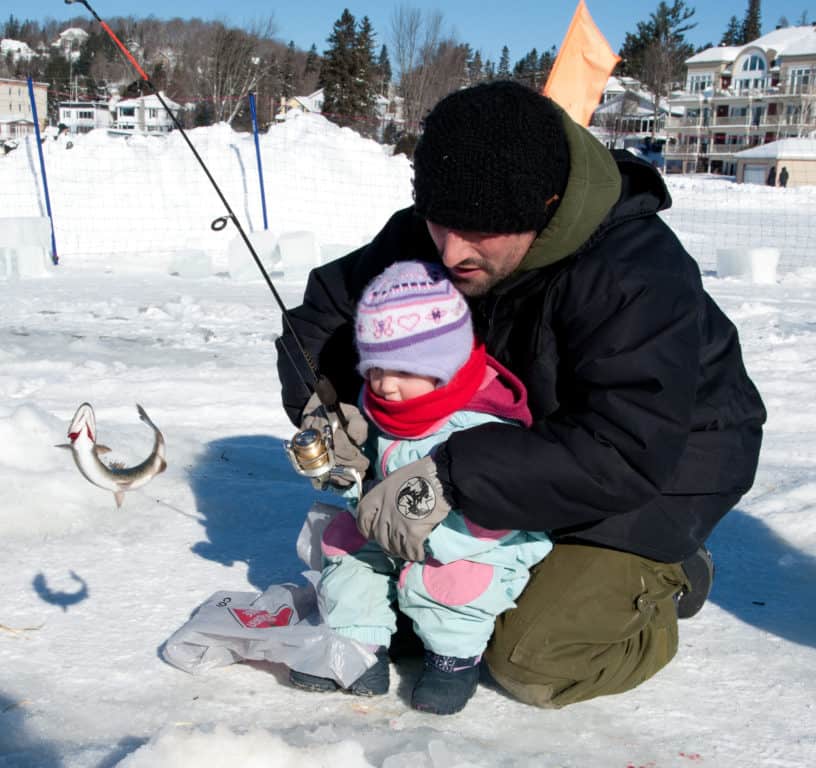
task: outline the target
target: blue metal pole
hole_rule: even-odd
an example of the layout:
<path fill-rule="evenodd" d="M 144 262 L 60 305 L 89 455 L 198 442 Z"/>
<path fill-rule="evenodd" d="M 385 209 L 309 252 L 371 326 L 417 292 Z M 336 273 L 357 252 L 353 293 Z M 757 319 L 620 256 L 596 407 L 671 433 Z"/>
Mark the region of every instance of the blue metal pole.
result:
<path fill-rule="evenodd" d="M 253 129 L 259 178 L 261 200 L 264 226 L 264 230 L 268 230 L 268 224 L 266 203 L 265 196 L 263 171 L 259 143 L 259 135 L 256 110 L 255 93 L 249 93 L 249 99 Z"/>
<path fill-rule="evenodd" d="M 51 227 L 52 262 L 56 266 L 59 262 L 55 238 L 54 225 L 52 213 L 44 158 L 34 91 L 33 82 L 32 78 L 28 77 L 27 81 L 37 144 L 47 213 L 50 221 Z"/>

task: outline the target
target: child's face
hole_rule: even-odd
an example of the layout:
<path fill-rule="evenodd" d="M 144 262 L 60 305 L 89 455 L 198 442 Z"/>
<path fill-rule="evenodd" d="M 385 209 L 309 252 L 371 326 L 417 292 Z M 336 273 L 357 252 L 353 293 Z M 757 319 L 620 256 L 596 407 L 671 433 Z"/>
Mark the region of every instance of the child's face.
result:
<path fill-rule="evenodd" d="M 436 389 L 439 381 L 433 377 L 408 373 L 403 371 L 389 370 L 376 367 L 368 368 L 367 376 L 370 387 L 377 396 L 389 401 L 404 401 L 427 394 Z"/>

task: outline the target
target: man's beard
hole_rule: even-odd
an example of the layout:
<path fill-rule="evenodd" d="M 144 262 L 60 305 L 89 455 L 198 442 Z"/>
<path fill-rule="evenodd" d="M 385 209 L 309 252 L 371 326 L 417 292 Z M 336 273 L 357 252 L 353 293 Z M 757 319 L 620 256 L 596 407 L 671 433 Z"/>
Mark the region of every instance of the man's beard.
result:
<path fill-rule="evenodd" d="M 483 296 L 490 292 L 495 286 L 509 276 L 513 270 L 503 267 L 497 267 L 485 260 L 470 259 L 457 266 L 477 268 L 482 272 L 476 277 L 471 278 L 459 276 L 452 272 L 448 272 L 449 279 L 464 296 L 474 298 Z"/>

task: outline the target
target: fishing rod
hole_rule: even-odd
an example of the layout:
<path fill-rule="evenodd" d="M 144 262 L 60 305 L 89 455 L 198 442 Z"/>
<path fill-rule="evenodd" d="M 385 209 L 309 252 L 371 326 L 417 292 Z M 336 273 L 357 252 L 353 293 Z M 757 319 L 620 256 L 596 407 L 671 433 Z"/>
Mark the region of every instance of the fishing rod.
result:
<path fill-rule="evenodd" d="M 346 431 L 347 421 L 339 405 L 336 391 L 330 380 L 321 374 L 316 363 L 303 344 L 292 323 L 290 315 L 284 303 L 249 238 L 216 181 L 190 139 L 177 117 L 128 48 L 117 36 L 111 28 L 97 13 L 87 0 L 63 0 L 68 5 L 76 3 L 84 6 L 116 45 L 166 111 L 205 174 L 227 211 L 227 215 L 215 219 L 211 224 L 211 230 L 221 231 L 232 221 L 255 262 L 281 311 L 283 322 L 290 332 L 314 380 L 314 387 L 309 387 L 286 345 L 281 344 L 305 388 L 313 390 L 330 415 L 335 417 L 338 424 Z"/>

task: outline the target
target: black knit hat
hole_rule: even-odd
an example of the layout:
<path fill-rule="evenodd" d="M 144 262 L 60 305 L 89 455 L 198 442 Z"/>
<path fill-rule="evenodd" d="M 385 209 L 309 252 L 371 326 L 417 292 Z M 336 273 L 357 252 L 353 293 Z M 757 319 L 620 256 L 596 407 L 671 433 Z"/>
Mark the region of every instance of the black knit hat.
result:
<path fill-rule="evenodd" d="M 512 233 L 543 229 L 551 219 L 565 190 L 569 174 L 569 150 L 563 124 L 564 117 L 551 100 L 524 86 L 510 81 L 493 81 L 456 92 L 442 99 L 425 118 L 423 131 L 414 153 L 414 198 L 416 212 L 424 218 L 452 229 L 497 233 Z"/>

